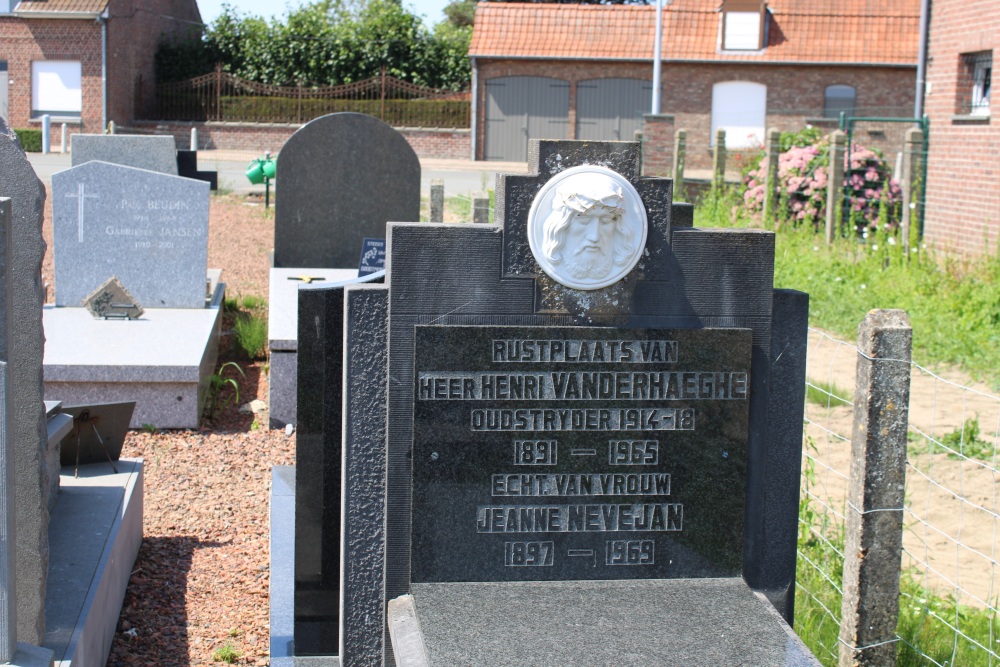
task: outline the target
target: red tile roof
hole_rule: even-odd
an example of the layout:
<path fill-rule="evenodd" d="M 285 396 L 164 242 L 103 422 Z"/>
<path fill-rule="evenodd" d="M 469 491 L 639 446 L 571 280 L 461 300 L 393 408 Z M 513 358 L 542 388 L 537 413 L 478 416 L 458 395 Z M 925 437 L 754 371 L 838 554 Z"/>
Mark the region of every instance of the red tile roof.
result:
<path fill-rule="evenodd" d="M 14 13 L 64 13 L 99 14 L 106 6 L 109 0 L 23 0 L 14 7 Z"/>
<path fill-rule="evenodd" d="M 719 47 L 720 0 L 675 0 L 663 10 L 663 58 L 667 61 L 743 61 L 773 63 L 827 63 L 917 65 L 920 0 L 772 0 L 768 2 L 769 20 L 767 47 L 759 52 L 721 51 Z M 590 59 L 651 60 L 655 34 L 655 6 L 547 4 L 494 2 L 481 2 L 477 8 L 469 56 L 499 58 Z"/>

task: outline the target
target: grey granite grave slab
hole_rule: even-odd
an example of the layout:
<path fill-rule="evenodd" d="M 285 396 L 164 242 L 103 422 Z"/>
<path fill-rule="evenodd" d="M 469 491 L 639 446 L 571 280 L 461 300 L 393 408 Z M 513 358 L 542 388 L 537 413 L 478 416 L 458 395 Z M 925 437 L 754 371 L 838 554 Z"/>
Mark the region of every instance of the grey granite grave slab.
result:
<path fill-rule="evenodd" d="M 89 162 L 52 175 L 55 297 L 56 306 L 81 306 L 84 299 L 110 277 L 117 276 L 144 308 L 204 308 L 206 299 L 207 246 L 209 186 L 205 182 L 102 162 Z"/>
<path fill-rule="evenodd" d="M 274 267 L 323 267 L 336 268 L 357 267 L 364 238 L 385 238 L 386 221 L 419 221 L 420 181 L 420 164 L 415 152 L 402 135 L 388 125 L 371 116 L 354 113 L 337 113 L 315 119 L 298 130 L 282 147 L 276 177 L 281 189 L 275 207 Z"/>
<path fill-rule="evenodd" d="M 756 596 L 740 578 L 686 580 L 414 584 L 412 596 L 430 667 L 484 667 L 496 665 L 612 665 L 626 667 L 817 667 L 821 665 L 769 604 Z"/>
<path fill-rule="evenodd" d="M 11 198 L 10 226 L 0 228 L 2 292 L 10 296 L 0 300 L 0 321 L 9 323 L 9 329 L 0 336 L 0 360 L 7 361 L 11 394 L 10 417 L 12 426 L 9 434 L 18 445 L 14 452 L 17 540 L 16 549 L 18 565 L 16 579 L 18 637 L 20 641 L 39 645 L 44 633 L 44 605 L 48 559 L 48 511 L 58 492 L 58 447 L 49 448 L 43 404 L 42 358 L 45 339 L 41 317 L 44 294 L 41 278 L 41 266 L 45 245 L 41 235 L 45 191 L 5 121 L 0 119 L 0 196 Z"/>
<path fill-rule="evenodd" d="M 209 380 L 215 368 L 221 324 L 221 296 L 225 287 L 220 283 L 213 305 L 203 309 L 148 309 L 140 320 L 96 320 L 83 308 L 44 307 L 45 327 L 48 337 L 45 353 L 45 394 L 50 398 L 57 398 L 74 405 L 97 403 L 137 401 L 130 426 L 136 428 L 149 424 L 162 428 L 197 428 Z"/>
<path fill-rule="evenodd" d="M 131 135 L 75 134 L 72 138 L 71 152 L 72 166 L 78 166 L 94 160 L 178 176 L 178 166 L 175 141 L 173 136 Z"/>
<path fill-rule="evenodd" d="M 54 651 L 57 664 L 63 667 L 98 667 L 106 664 L 117 626 L 126 589 L 143 537 L 143 464 L 141 460 L 121 459 L 117 464 L 119 472 L 115 474 L 106 462 L 80 466 L 78 477 L 74 477 L 72 468 L 66 468 L 61 481 L 62 492 L 53 510 L 50 528 L 51 556 L 49 588 L 46 599 L 46 632 L 44 646 Z"/>

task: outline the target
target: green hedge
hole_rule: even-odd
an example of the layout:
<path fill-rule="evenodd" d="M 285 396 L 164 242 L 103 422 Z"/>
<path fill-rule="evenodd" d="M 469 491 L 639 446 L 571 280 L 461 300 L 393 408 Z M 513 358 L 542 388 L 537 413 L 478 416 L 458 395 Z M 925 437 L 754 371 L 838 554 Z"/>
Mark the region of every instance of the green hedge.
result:
<path fill-rule="evenodd" d="M 336 112 L 357 112 L 379 117 L 392 126 L 418 127 L 467 128 L 470 124 L 470 103 L 466 101 L 446 100 L 384 100 L 384 117 L 382 100 L 362 100 L 305 98 L 301 100 L 286 98 L 240 96 L 222 98 L 222 120 L 230 122 L 244 122 L 303 123 L 317 117 Z M 214 102 L 195 95 L 175 95 L 168 99 L 160 99 L 158 120 L 206 121 L 215 109 Z"/>
<path fill-rule="evenodd" d="M 41 152 L 42 148 L 42 131 L 39 129 L 15 129 L 14 131 L 21 146 L 25 152 Z"/>

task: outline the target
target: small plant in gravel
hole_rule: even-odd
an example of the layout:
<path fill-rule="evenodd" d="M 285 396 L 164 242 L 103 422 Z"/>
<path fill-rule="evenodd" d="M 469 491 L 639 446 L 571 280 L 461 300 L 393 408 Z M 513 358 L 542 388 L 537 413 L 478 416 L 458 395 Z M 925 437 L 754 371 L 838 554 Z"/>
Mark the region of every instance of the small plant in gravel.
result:
<path fill-rule="evenodd" d="M 216 649 L 213 654 L 213 662 L 224 662 L 229 664 L 233 664 L 242 657 L 242 653 L 230 642 L 226 642 L 224 645 Z"/>
<path fill-rule="evenodd" d="M 257 295 L 251 295 L 243 295 L 240 300 L 240 307 L 244 310 L 250 311 L 264 309 L 267 304 L 265 299 Z"/>
<path fill-rule="evenodd" d="M 238 403 L 239 399 L 239 386 L 237 380 L 232 377 L 224 377 L 225 370 L 231 367 L 236 369 L 240 375 L 245 377 L 243 370 L 234 362 L 226 362 L 219 368 L 218 372 L 209 377 L 208 395 L 206 403 L 205 412 L 206 416 L 210 419 L 214 415 L 217 409 L 222 406 L 219 401 L 219 397 L 224 387 L 228 386 L 233 389 L 233 394 L 227 403 Z"/>
<path fill-rule="evenodd" d="M 145 433 L 150 434 L 155 434 L 158 430 L 156 426 L 152 424 L 148 423 L 144 423 L 141 428 Z"/>

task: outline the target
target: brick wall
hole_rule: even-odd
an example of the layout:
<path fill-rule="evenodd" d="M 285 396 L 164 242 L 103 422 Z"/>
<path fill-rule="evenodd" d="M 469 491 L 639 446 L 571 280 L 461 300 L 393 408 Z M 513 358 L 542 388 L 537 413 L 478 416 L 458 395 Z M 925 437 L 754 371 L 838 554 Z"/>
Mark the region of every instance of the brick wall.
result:
<path fill-rule="evenodd" d="M 31 112 L 32 60 L 68 60 L 81 62 L 82 86 L 82 111 L 80 121 L 70 124 L 71 132 L 99 132 L 101 127 L 101 28 L 94 20 L 25 20 L 3 15 L 0 19 L 0 60 L 8 61 L 9 89 L 9 126 L 19 129 L 30 128 L 40 129 L 42 123 L 30 119 Z M 59 145 L 59 124 L 53 124 L 53 145 Z"/>
<path fill-rule="evenodd" d="M 643 118 L 642 157 L 642 175 L 647 176 L 654 176 L 667 177 L 672 176 L 674 144 L 674 116 L 646 114 Z"/>
<path fill-rule="evenodd" d="M 764 84 L 768 87 L 766 128 L 775 127 L 783 131 L 802 129 L 810 118 L 822 116 L 825 87 L 834 84 L 847 84 L 856 87 L 858 112 L 869 115 L 911 116 L 914 109 L 915 67 L 889 67 L 778 65 L 727 63 L 664 63 L 662 69 L 663 85 L 661 111 L 674 117 L 675 127 L 688 130 L 688 151 L 687 166 L 692 169 L 708 169 L 711 165 L 710 139 L 712 92 L 714 83 L 737 80 Z M 485 81 L 492 78 L 507 76 L 539 76 L 563 79 L 569 82 L 569 107 L 568 138 L 574 138 L 576 129 L 576 87 L 578 82 L 590 79 L 615 77 L 652 79 L 652 63 L 512 60 L 481 60 L 477 60 L 477 157 L 483 159 L 486 98 Z"/>
<path fill-rule="evenodd" d="M 1000 242 L 1000 97 L 994 92 L 992 102 L 992 118 L 971 119 L 959 115 L 967 101 L 968 76 L 961 54 L 993 50 L 994 83 L 996 68 L 1000 61 L 1000 17 L 995 0 L 934 0 L 930 29 L 925 110 L 930 120 L 925 209 L 925 240 L 942 250 L 967 254 L 997 253 Z"/>
<path fill-rule="evenodd" d="M 80 120 L 69 123 L 69 134 L 102 132 L 102 27 L 95 19 L 25 19 L 6 15 L 0 17 L 0 59 L 8 62 L 10 108 L 8 122 L 14 128 L 40 128 L 41 122 L 31 119 L 32 60 L 68 60 L 81 62 L 82 84 L 82 111 Z M 195 0 L 110 0 L 107 28 L 107 118 L 121 125 L 130 122 L 136 108 L 134 99 L 141 76 L 143 81 L 142 96 L 151 100 L 153 92 L 155 50 L 162 39 L 180 39 L 197 30 L 200 18 Z M 52 145 L 58 145 L 61 130 L 59 121 L 52 126 Z"/>
<path fill-rule="evenodd" d="M 210 122 L 203 123 L 138 121 L 131 125 L 130 131 L 152 134 L 170 134 L 176 137 L 178 147 L 187 148 L 190 144 L 191 128 L 198 128 L 199 149 L 270 151 L 277 154 L 288 139 L 300 126 L 285 124 L 249 124 Z M 471 154 L 471 132 L 467 130 L 443 130 L 423 128 L 396 128 L 410 144 L 419 157 L 468 160 Z"/>

